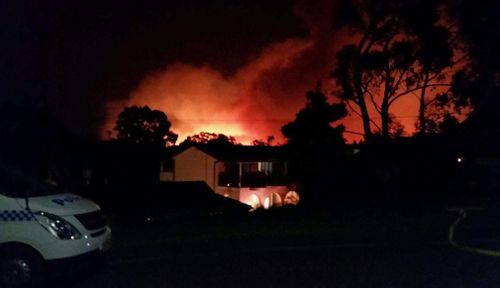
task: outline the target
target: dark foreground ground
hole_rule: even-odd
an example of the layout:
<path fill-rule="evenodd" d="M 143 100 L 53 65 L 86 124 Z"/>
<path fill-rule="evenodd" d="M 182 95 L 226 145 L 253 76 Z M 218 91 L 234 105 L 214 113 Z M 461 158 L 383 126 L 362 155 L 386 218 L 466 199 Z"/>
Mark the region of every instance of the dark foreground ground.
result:
<path fill-rule="evenodd" d="M 500 287 L 500 258 L 461 251 L 451 246 L 447 241 L 447 229 L 454 219 L 454 215 L 444 212 L 420 217 L 390 217 L 334 220 L 316 219 L 291 221 L 264 216 L 260 216 L 231 222 L 221 221 L 192 221 L 182 225 L 162 222 L 131 226 L 123 222 L 114 224 L 114 249 L 108 254 L 107 265 L 100 271 L 73 281 L 75 288 L 92 287 L 345 287 Z M 496 235 L 496 216 L 483 216 L 478 212 L 466 219 L 457 232 L 457 241 L 494 249 L 499 247 Z"/>
<path fill-rule="evenodd" d="M 500 287 L 500 259 L 468 254 L 453 249 L 444 245 L 421 245 L 401 247 L 387 246 L 367 246 L 312 247 L 277 249 L 249 250 L 234 252 L 224 252 L 214 251 L 205 253 L 158 251 L 154 254 L 136 256 L 127 259 L 111 257 L 109 265 L 100 273 L 75 285 L 75 287 Z"/>

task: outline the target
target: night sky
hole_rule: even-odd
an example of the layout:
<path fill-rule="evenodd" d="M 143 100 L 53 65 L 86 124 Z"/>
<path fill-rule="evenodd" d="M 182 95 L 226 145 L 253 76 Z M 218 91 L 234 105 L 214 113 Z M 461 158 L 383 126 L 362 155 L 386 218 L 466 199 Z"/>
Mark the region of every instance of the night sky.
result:
<path fill-rule="evenodd" d="M 294 118 L 295 113 L 304 105 L 306 92 L 315 87 L 317 79 L 323 79 L 325 90 L 330 91 L 332 83 L 328 75 L 333 66 L 335 54 L 348 37 L 334 32 L 331 25 L 334 7 L 331 1 L 170 1 L 136 1 L 132 4 L 122 1 L 21 1 L 1 4 L 2 74 L 2 98 L 22 102 L 43 102 L 77 135 L 107 138 L 118 113 L 127 105 L 145 105 L 164 111 L 173 123 L 172 130 L 180 134 L 180 140 L 189 135 L 203 131 L 222 133 L 236 136 L 239 140 L 266 139 L 268 135 L 281 136 L 280 127 Z M 350 130 L 361 131 L 358 117 L 351 115 L 344 121 Z M 414 104 L 402 103 L 402 115 L 414 115 Z M 409 127 L 416 120 L 410 117 Z"/>

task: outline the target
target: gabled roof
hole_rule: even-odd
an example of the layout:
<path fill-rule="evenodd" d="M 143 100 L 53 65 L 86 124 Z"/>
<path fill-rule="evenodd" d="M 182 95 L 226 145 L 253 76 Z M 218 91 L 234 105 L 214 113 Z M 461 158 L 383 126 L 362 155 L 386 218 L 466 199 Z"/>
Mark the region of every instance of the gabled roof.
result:
<path fill-rule="evenodd" d="M 258 146 L 236 145 L 221 145 L 199 144 L 195 144 L 189 146 L 173 155 L 174 157 L 193 147 L 207 154 L 220 161 L 236 161 L 240 162 L 261 161 L 284 161 L 288 159 L 288 155 L 286 147 L 280 146 Z"/>

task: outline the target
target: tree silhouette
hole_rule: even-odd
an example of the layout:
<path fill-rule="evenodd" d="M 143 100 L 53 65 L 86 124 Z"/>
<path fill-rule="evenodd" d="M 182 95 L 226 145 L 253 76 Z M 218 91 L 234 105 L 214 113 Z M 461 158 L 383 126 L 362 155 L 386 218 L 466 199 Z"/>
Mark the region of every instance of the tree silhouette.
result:
<path fill-rule="evenodd" d="M 470 55 L 471 60 L 469 65 L 465 66 L 454 75 L 453 82 L 452 94 L 447 96 L 459 107 L 470 105 L 472 109 L 466 120 L 462 122 L 454 135 L 458 138 L 457 142 L 461 143 L 470 149 L 482 154 L 490 153 L 495 154 L 500 144 L 500 61 L 500 19 L 497 12 L 500 8 L 500 1 L 486 0 L 479 3 L 471 0 L 453 1 L 450 15 L 456 20 L 459 37 L 464 41 L 464 53 Z M 483 190 L 497 191 L 494 184 Z"/>
<path fill-rule="evenodd" d="M 125 107 L 121 113 L 120 113 L 116 122 L 115 130 L 118 132 L 117 137 L 119 140 L 139 144 L 154 144 L 161 145 L 162 147 L 175 144 L 178 135 L 171 131 L 171 123 L 164 112 L 157 110 L 152 110 L 147 106 L 140 107 L 138 106 Z"/>
<path fill-rule="evenodd" d="M 474 107 L 471 117 L 476 117 L 477 113 L 483 115 L 496 113 L 500 104 L 500 87 L 499 83 L 500 63 L 500 57 L 498 53 L 500 49 L 500 19 L 497 12 L 500 7 L 499 1 L 490 0 L 482 1 L 480 4 L 472 0 L 454 1 L 451 11 L 451 15 L 456 20 L 460 37 L 465 43 L 464 53 L 469 54 L 472 60 L 470 65 L 465 66 L 455 74 L 453 84 L 453 100 L 457 105 L 462 107 L 470 104 Z"/>
<path fill-rule="evenodd" d="M 293 146 L 304 147 L 323 143 L 335 145 L 343 144 L 344 142 L 342 135 L 344 128 L 342 125 L 334 127 L 330 124 L 346 116 L 347 112 L 344 104 L 329 104 L 326 97 L 319 86 L 316 89 L 307 93 L 307 99 L 305 107 L 298 112 L 294 121 L 287 124 L 282 127 L 282 133 L 287 139 L 289 144 Z"/>
<path fill-rule="evenodd" d="M 256 139 L 252 141 L 252 146 L 272 146 L 273 142 L 274 142 L 275 138 L 274 136 L 268 136 L 267 139 L 267 141 L 265 141 L 261 139 Z"/>
<path fill-rule="evenodd" d="M 390 136 L 391 117 L 390 108 L 399 98 L 419 92 L 420 107 L 419 118 L 421 129 L 425 130 L 425 109 L 437 94 L 434 90 L 433 96 L 427 94 L 438 87 L 449 87 L 444 73 L 450 70 L 453 55 L 449 30 L 439 24 L 438 2 L 432 1 L 378 1 L 372 0 L 350 1 L 340 1 L 336 24 L 338 28 L 349 28 L 354 34 L 356 43 L 346 45 L 337 53 L 336 66 L 332 74 L 339 87 L 339 97 L 347 103 L 351 109 L 362 118 L 365 138 L 370 138 L 372 134 L 371 125 L 379 129 L 384 137 Z M 369 115 L 368 106 L 370 102 L 382 119 L 379 125 Z"/>
<path fill-rule="evenodd" d="M 287 124 L 282 127 L 282 133 L 287 139 L 287 145 L 290 155 L 290 165 L 289 171 L 291 178 L 298 183 L 301 188 L 301 196 L 304 196 L 300 202 L 307 206 L 311 205 L 315 206 L 321 202 L 328 193 L 328 187 L 331 178 L 327 175 L 334 175 L 339 167 L 330 163 L 339 163 L 338 159 L 343 150 L 344 140 L 342 135 L 344 128 L 342 125 L 332 126 L 332 123 L 346 116 L 347 112 L 344 104 L 329 104 L 325 95 L 321 90 L 320 84 L 316 89 L 307 93 L 307 99 L 305 107 L 298 112 L 295 120 Z"/>
<path fill-rule="evenodd" d="M 208 132 L 200 132 L 199 134 L 191 135 L 193 136 L 189 136 L 179 145 L 182 146 L 192 144 L 199 144 L 220 145 L 237 145 L 239 144 L 233 136 L 227 136 L 223 134 L 220 134 Z"/>

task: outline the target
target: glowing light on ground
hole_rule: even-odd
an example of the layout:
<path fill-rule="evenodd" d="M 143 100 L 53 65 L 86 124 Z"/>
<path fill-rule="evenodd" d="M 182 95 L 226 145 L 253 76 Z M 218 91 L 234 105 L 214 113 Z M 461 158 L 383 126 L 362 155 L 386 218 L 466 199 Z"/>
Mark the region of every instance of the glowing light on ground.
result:
<path fill-rule="evenodd" d="M 268 197 L 266 197 L 264 201 L 264 206 L 263 204 L 264 209 L 269 209 L 270 207 L 270 198 Z"/>
<path fill-rule="evenodd" d="M 295 191 L 289 191 L 285 196 L 285 198 L 284 203 L 287 205 L 296 205 L 299 203 L 300 199 L 300 198 L 297 192 Z"/>
<path fill-rule="evenodd" d="M 257 209 L 261 207 L 261 203 L 260 199 L 257 195 L 253 194 L 252 194 L 246 202 L 246 204 L 250 206 L 254 209 Z"/>
<path fill-rule="evenodd" d="M 270 197 L 271 197 L 271 206 L 274 207 L 278 207 L 282 206 L 282 201 L 281 196 L 277 193 L 273 192 L 275 193 L 272 193 Z"/>

